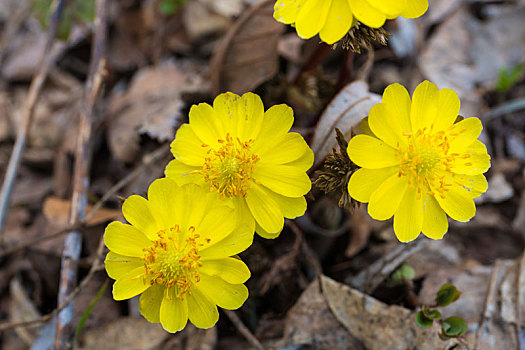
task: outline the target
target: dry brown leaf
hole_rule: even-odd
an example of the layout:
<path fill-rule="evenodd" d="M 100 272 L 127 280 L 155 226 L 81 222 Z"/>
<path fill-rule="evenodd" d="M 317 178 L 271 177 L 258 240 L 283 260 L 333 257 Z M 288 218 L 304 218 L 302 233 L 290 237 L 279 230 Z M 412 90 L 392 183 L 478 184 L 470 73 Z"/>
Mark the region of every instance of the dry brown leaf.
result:
<path fill-rule="evenodd" d="M 82 85 L 72 76 L 62 71 L 54 70 L 50 75 L 48 81 L 44 87 L 35 109 L 33 118 L 28 136 L 27 145 L 30 147 L 55 150 L 63 145 L 68 151 L 73 151 L 76 143 L 76 139 L 78 135 L 77 128 L 79 117 L 78 113 L 82 95 Z M 12 102 L 12 106 L 9 117 L 17 133 L 21 126 L 28 90 L 27 88 L 16 88 L 11 96 Z"/>
<path fill-rule="evenodd" d="M 240 94 L 250 91 L 276 74 L 278 70 L 278 43 L 285 26 L 273 19 L 273 0 L 265 0 L 247 10 L 234 24 L 224 37 L 214 53 L 210 66 L 213 94 L 228 91 Z"/>
<path fill-rule="evenodd" d="M 135 159 L 140 148 L 140 134 L 146 134 L 153 139 L 163 142 L 171 141 L 175 135 L 175 129 L 181 122 L 182 117 L 181 109 L 185 106 L 180 94 L 207 90 L 207 85 L 202 75 L 204 70 L 201 66 L 193 65 L 185 61 L 178 62 L 167 61 L 157 66 L 144 68 L 135 75 L 128 90 L 124 93 L 115 93 L 111 98 L 108 110 L 108 143 L 115 158 L 122 162 L 131 162 Z"/>
<path fill-rule="evenodd" d="M 525 55 L 525 27 L 522 22 L 525 15 L 525 7 L 481 22 L 470 15 L 467 8 L 463 6 L 440 26 L 431 38 L 423 51 L 419 61 L 419 66 L 425 77 L 437 84 L 439 88 L 451 88 L 457 92 L 462 102 L 461 113 L 466 116 L 479 115 L 482 101 L 480 94 L 475 91 L 479 85 L 492 89 L 497 79 L 498 73 L 502 67 L 511 68 L 520 63 Z"/>
<path fill-rule="evenodd" d="M 426 279 L 420 294 L 422 300 L 427 303 L 432 303 L 436 292 L 443 283 L 452 283 L 462 294 L 459 300 L 443 308 L 442 313 L 446 316 L 458 316 L 464 318 L 467 322 L 471 331 L 466 334 L 466 338 L 469 343 L 476 344 L 475 348 L 480 350 L 503 349 L 516 349 L 522 347 L 521 330 L 524 325 L 525 317 L 525 259 L 523 255 L 521 258 L 513 260 L 500 260 L 490 267 L 472 263 L 456 267 L 439 269 Z"/>
<path fill-rule="evenodd" d="M 368 85 L 365 81 L 359 80 L 351 83 L 342 89 L 323 112 L 316 127 L 311 147 L 315 155 L 314 167 L 320 163 L 337 145 L 335 134 L 335 128 L 340 129 L 348 138 L 352 128 L 359 124 L 362 119 L 367 116 L 371 107 L 377 103 L 381 102 L 381 96 L 370 92 Z"/>
<path fill-rule="evenodd" d="M 71 209 L 71 200 L 67 200 L 51 196 L 46 198 L 43 205 L 43 212 L 47 220 L 54 225 L 61 227 L 67 227 Z M 117 218 L 121 216 L 121 211 L 119 210 L 100 208 L 87 223 L 88 226 L 100 224 Z M 89 204 L 86 209 L 87 214 L 93 207 Z"/>
<path fill-rule="evenodd" d="M 305 290 L 295 306 L 288 313 L 285 326 L 285 334 L 283 338 L 283 345 L 306 344 L 314 345 L 316 349 L 338 350 L 349 349 L 363 350 L 406 349 L 413 349 L 420 348 L 423 344 L 425 349 L 465 349 L 455 340 L 443 341 L 438 337 L 439 327 L 436 323 L 432 328 L 420 328 L 415 321 L 415 313 L 402 307 L 394 305 L 387 305 L 346 285 L 337 282 L 325 276 L 318 278 Z"/>
<path fill-rule="evenodd" d="M 158 349 L 161 344 L 170 334 L 165 332 L 159 324 L 151 323 L 142 318 L 121 318 L 103 327 L 89 330 L 81 335 L 79 350 L 98 349 L 138 349 L 147 350 Z"/>

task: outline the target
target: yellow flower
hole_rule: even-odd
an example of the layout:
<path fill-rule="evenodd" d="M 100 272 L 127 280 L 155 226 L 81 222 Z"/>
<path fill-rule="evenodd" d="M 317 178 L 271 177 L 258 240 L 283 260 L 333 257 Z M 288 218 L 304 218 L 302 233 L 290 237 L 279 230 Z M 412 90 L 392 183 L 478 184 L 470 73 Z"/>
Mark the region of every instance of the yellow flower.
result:
<path fill-rule="evenodd" d="M 113 286 L 113 296 L 115 300 L 124 300 L 140 294 L 139 308 L 142 315 L 150 322 L 160 322 L 166 331 L 175 332 L 183 329 L 189 319 L 198 328 L 210 328 L 218 321 L 217 306 L 227 309 L 238 309 L 248 297 L 248 290 L 243 284 L 251 275 L 246 265 L 235 256 L 251 245 L 253 238 L 253 233 L 248 225 L 235 225 L 235 214 L 232 209 L 224 206 L 198 186 L 190 185 L 179 187 L 174 181 L 165 178 L 154 181 L 148 191 L 148 199 L 135 195 L 128 198 L 123 205 L 123 215 L 130 224 L 113 222 L 107 226 L 104 239 L 109 250 L 105 262 L 108 275 L 116 281 Z"/>
<path fill-rule="evenodd" d="M 401 16 L 408 18 L 415 18 L 424 14 L 428 8 L 428 0 L 277 0 L 274 6 L 274 18 L 282 23 L 295 25 L 298 34 L 302 39 L 307 39 L 319 34 L 321 39 L 328 44 L 332 44 L 341 39 L 350 29 L 353 24 L 358 21 L 372 28 L 379 28 L 385 23 L 386 19 L 391 19 Z"/>
<path fill-rule="evenodd" d="M 348 185 L 349 194 L 358 201 L 368 203 L 368 212 L 373 219 L 386 220 L 394 215 L 394 231 L 401 242 L 413 241 L 421 232 L 431 239 L 441 239 L 448 229 L 447 213 L 454 220 L 465 222 L 474 217 L 476 208 L 473 200 L 487 190 L 487 182 L 483 174 L 490 168 L 490 158 L 483 143 L 477 140 L 482 130 L 481 121 L 477 118 L 468 118 L 456 123 L 461 103 L 456 93 L 449 89 L 438 90 L 435 84 L 425 81 L 416 88 L 412 101 L 406 89 L 398 84 L 390 85 L 384 92 L 382 102 L 371 108 L 368 119 L 369 129 L 373 135 L 359 135 L 352 138 L 348 146 L 348 153 L 352 161 L 362 168 L 353 174 Z"/>
<path fill-rule="evenodd" d="M 166 176 L 173 179 L 179 184 L 194 183 L 204 186 L 237 211 L 239 218 L 250 221 L 258 234 L 266 238 L 276 238 L 284 226 L 284 217 L 293 218 L 303 215 L 306 209 L 306 201 L 304 196 L 311 189 L 311 182 L 306 172 L 313 164 L 313 153 L 299 133 L 289 132 L 294 120 L 292 109 L 285 105 L 275 105 L 265 112 L 261 99 L 255 94 L 247 93 L 240 97 L 232 93 L 218 95 L 212 106 L 203 103 L 192 106 L 189 115 L 189 124 L 181 125 L 170 147 L 175 158 L 170 162 L 165 171 Z"/>

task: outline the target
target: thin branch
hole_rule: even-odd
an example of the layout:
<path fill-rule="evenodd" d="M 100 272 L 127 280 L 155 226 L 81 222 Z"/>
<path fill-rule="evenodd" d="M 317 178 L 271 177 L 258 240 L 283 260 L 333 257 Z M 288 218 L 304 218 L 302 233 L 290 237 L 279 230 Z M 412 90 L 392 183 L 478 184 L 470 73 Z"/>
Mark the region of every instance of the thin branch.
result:
<path fill-rule="evenodd" d="M 512 100 L 504 103 L 495 107 L 488 112 L 481 116 L 481 120 L 485 123 L 504 115 L 517 112 L 521 110 L 525 109 L 525 98 L 520 98 L 518 99 Z"/>
<path fill-rule="evenodd" d="M 98 0 L 94 28 L 94 42 L 92 52 L 90 68 L 86 85 L 79 135 L 76 151 L 71 212 L 69 224 L 73 226 L 78 224 L 84 219 L 87 202 L 87 193 L 89 185 L 90 147 L 93 122 L 94 106 L 102 84 L 105 67 L 104 55 L 106 46 L 107 26 L 107 0 Z M 82 241 L 81 232 L 73 231 L 67 235 L 64 245 L 62 260 L 58 300 L 59 305 L 71 297 L 77 281 L 77 274 L 78 260 L 80 256 Z M 71 347 L 71 341 L 74 330 L 72 322 L 73 318 L 73 301 L 58 314 L 55 335 L 55 350 L 65 350 Z"/>
<path fill-rule="evenodd" d="M 265 350 L 265 349 L 260 342 L 252 333 L 242 322 L 235 312 L 230 310 L 223 310 L 227 316 L 237 329 L 244 337 L 255 349 L 260 350 Z"/>
<path fill-rule="evenodd" d="M 0 243 L 2 238 L 2 233 L 4 226 L 10 198 L 24 149 L 26 140 L 33 117 L 36 104 L 51 67 L 58 57 L 58 52 L 52 50 L 63 9 L 67 0 L 54 0 L 52 6 L 52 14 L 46 44 L 38 73 L 33 79 L 30 86 L 28 95 L 25 103 L 22 121 L 9 162 L 0 194 Z"/>
<path fill-rule="evenodd" d="M 70 305 L 71 302 L 90 281 L 91 281 L 97 271 L 103 269 L 102 257 L 103 258 L 104 245 L 103 236 L 99 242 L 97 250 L 93 264 L 85 278 L 81 282 L 61 304 L 54 310 L 48 314 L 42 316 L 36 319 L 31 320 L 27 321 L 17 322 L 12 322 L 0 324 L 0 332 L 15 328 L 22 327 L 27 327 L 36 325 L 47 322 L 57 315 L 60 312 Z"/>
<path fill-rule="evenodd" d="M 144 157 L 144 161 L 130 173 L 110 188 L 105 194 L 92 208 L 81 221 L 79 225 L 73 226 L 69 225 L 65 228 L 47 235 L 28 240 L 15 246 L 0 251 L 0 259 L 20 251 L 26 248 L 39 243 L 57 238 L 74 230 L 81 230 L 104 204 L 120 190 L 144 171 L 148 166 L 162 158 L 169 151 L 169 144 L 165 144 Z"/>

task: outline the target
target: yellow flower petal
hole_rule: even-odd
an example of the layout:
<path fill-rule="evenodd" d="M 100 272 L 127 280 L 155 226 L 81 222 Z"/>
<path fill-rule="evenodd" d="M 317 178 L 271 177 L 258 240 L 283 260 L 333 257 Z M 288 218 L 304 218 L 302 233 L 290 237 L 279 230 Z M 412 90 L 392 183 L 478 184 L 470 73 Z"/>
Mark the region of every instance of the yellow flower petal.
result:
<path fill-rule="evenodd" d="M 217 276 L 221 278 L 225 281 L 232 284 L 240 284 L 245 282 L 251 277 L 251 272 L 243 261 L 237 258 L 229 257 L 225 258 L 217 259 L 202 258 L 203 265 L 198 271 L 209 276 Z"/>
<path fill-rule="evenodd" d="M 413 133 L 417 132 L 418 130 L 429 129 L 435 120 L 438 112 L 438 107 L 437 102 L 439 98 L 439 91 L 434 83 L 427 81 L 425 81 L 418 85 L 415 90 L 413 95 L 411 109 L 411 122 Z"/>
<path fill-rule="evenodd" d="M 236 213 L 231 208 L 224 206 L 220 206 L 213 208 L 211 208 L 204 218 L 196 227 L 196 232 L 200 233 L 203 240 L 207 238 L 211 240 L 205 247 L 210 247 L 223 239 L 232 233 L 237 226 Z"/>
<path fill-rule="evenodd" d="M 270 233 L 280 232 L 282 230 L 284 223 L 283 215 L 278 206 L 272 198 L 266 194 L 257 186 L 253 186 L 246 198 L 246 202 L 250 211 L 258 224 L 266 231 Z"/>
<path fill-rule="evenodd" d="M 406 5 L 407 0 L 394 0 L 396 1 L 390 0 L 367 0 L 370 4 L 378 10 L 384 13 L 390 17 L 396 17 L 406 8 L 407 4 Z"/>
<path fill-rule="evenodd" d="M 122 207 L 122 211 L 124 216 L 129 223 L 137 229 L 145 234 L 150 239 L 155 239 L 158 228 L 150 209 L 148 201 L 143 197 L 136 195 L 132 195 L 125 200 Z"/>
<path fill-rule="evenodd" d="M 259 157 L 261 158 L 258 164 L 285 164 L 300 159 L 306 152 L 311 151 L 304 139 L 299 133 L 288 133 L 281 136 L 276 144 L 272 147 L 258 153 Z"/>
<path fill-rule="evenodd" d="M 291 162 L 283 164 L 289 166 L 298 168 L 305 172 L 312 167 L 314 159 L 314 155 L 313 150 L 309 149 L 299 158 Z"/>
<path fill-rule="evenodd" d="M 195 227 L 199 225 L 203 219 L 208 209 L 209 193 L 202 187 L 193 184 L 189 184 L 184 186 L 178 186 L 171 178 L 162 178 L 154 181 L 150 186 L 148 192 L 148 197 L 152 208 L 155 208 L 155 216 L 159 225 L 167 230 L 177 224 L 181 229 L 185 229 L 191 226 Z"/>
<path fill-rule="evenodd" d="M 410 115 L 411 107 L 412 103 L 408 91 L 401 84 L 396 83 L 388 86 L 383 93 L 382 102 L 389 112 L 389 115 L 395 119 L 399 124 L 403 132 L 411 132 L 412 130 Z"/>
<path fill-rule="evenodd" d="M 417 238 L 421 232 L 423 223 L 423 201 L 421 196 L 413 189 L 406 190 L 406 192 L 394 216 L 394 231 L 400 242 L 409 242 Z"/>
<path fill-rule="evenodd" d="M 328 14 L 332 1 L 338 1 L 334 0 L 314 1 L 310 0 L 305 2 L 296 19 L 296 29 L 299 36 L 304 39 L 308 39 L 318 34 L 326 22 Z"/>
<path fill-rule="evenodd" d="M 230 234 L 213 245 L 214 240 L 211 241 L 209 246 L 205 246 L 199 252 L 202 259 L 214 259 L 227 257 L 238 254 L 244 251 L 252 244 L 254 232 L 250 226 L 245 225 L 238 227 Z"/>
<path fill-rule="evenodd" d="M 268 189 L 261 185 L 260 189 L 262 189 L 266 194 L 272 198 L 281 210 L 282 213 L 285 218 L 293 219 L 300 216 L 304 215 L 307 207 L 307 203 L 304 196 L 296 197 L 287 197 L 280 194 L 274 192 Z"/>
<path fill-rule="evenodd" d="M 479 197 L 483 193 L 487 191 L 488 187 L 488 183 L 484 175 L 481 174 L 473 176 L 465 175 L 460 175 L 456 174 L 454 178 L 457 183 L 461 184 L 460 186 L 465 189 L 465 194 L 469 197 L 473 199 Z"/>
<path fill-rule="evenodd" d="M 220 95 L 215 99 L 213 107 L 217 115 L 221 116 L 221 118 L 214 118 L 222 122 L 225 132 L 230 134 L 235 140 L 238 136 L 243 142 L 254 138 L 260 132 L 264 117 L 264 108 L 260 97 L 252 93 L 247 93 L 241 96 L 229 92 Z M 214 116 L 208 116 L 210 119 Z"/>
<path fill-rule="evenodd" d="M 356 164 L 361 167 L 373 169 L 383 168 L 398 165 L 400 164 L 400 159 L 395 149 L 391 147 L 383 141 L 366 135 L 357 135 L 351 139 L 348 145 L 348 154 L 351 160 Z"/>
<path fill-rule="evenodd" d="M 236 132 L 237 137 L 243 140 L 254 140 L 261 130 L 262 125 L 264 121 L 264 107 L 262 101 L 258 95 L 251 93 L 244 93 L 234 106 L 235 108 L 236 117 L 234 120 L 237 127 Z"/>
<path fill-rule="evenodd" d="M 432 239 L 442 239 L 448 229 L 448 222 L 447 217 L 445 213 L 436 200 L 433 196 L 427 196 L 423 205 L 423 220 L 422 231 L 425 236 Z"/>
<path fill-rule="evenodd" d="M 295 23 L 298 14 L 305 1 L 306 0 L 280 0 L 275 2 L 274 9 L 274 13 L 273 15 L 276 20 L 282 23 L 291 24 Z"/>
<path fill-rule="evenodd" d="M 198 173 L 191 173 L 201 168 L 199 167 L 190 166 L 184 163 L 177 159 L 173 159 L 173 160 L 169 162 L 165 169 L 165 175 L 170 178 L 174 181 L 181 186 L 186 184 L 193 183 L 200 185 L 204 185 L 204 180 L 202 174 Z"/>
<path fill-rule="evenodd" d="M 139 267 L 143 267 L 144 264 L 142 260 L 138 258 L 121 255 L 110 251 L 107 255 L 105 261 L 105 266 L 108 276 L 113 279 L 118 279 L 125 275 L 131 271 Z"/>
<path fill-rule="evenodd" d="M 236 226 L 247 225 L 253 231 L 255 227 L 255 220 L 248 207 L 246 202 L 244 198 L 234 198 L 230 201 L 233 204 L 234 212 L 237 218 L 236 222 L 237 222 Z"/>
<path fill-rule="evenodd" d="M 112 251 L 119 254 L 132 257 L 143 257 L 143 248 L 153 245 L 152 242 L 141 232 L 132 226 L 115 221 L 109 224 L 106 228 L 104 238 L 105 245 Z"/>
<path fill-rule="evenodd" d="M 467 158 L 456 157 L 454 162 L 451 168 L 451 171 L 457 174 L 464 174 L 472 176 L 481 174 L 486 172 L 490 167 L 490 157 L 487 153 L 483 153 L 471 151 L 467 151 L 464 155 L 469 157 Z"/>
<path fill-rule="evenodd" d="M 450 134 L 454 135 L 450 138 L 450 153 L 460 153 L 464 150 L 470 147 L 475 140 L 479 137 L 483 128 L 481 122 L 479 118 L 471 117 L 473 118 L 467 118 L 455 124 L 450 130 Z"/>
<path fill-rule="evenodd" d="M 377 28 L 382 27 L 386 20 L 386 15 L 369 4 L 368 0 L 350 0 L 349 4 L 354 15 L 358 20 L 368 26 L 373 28 Z"/>
<path fill-rule="evenodd" d="M 368 203 L 373 192 L 377 190 L 380 185 L 393 175 L 397 173 L 399 169 L 396 167 L 388 167 L 390 168 L 372 169 L 362 168 L 356 171 L 352 175 L 348 184 L 348 190 L 351 197 L 360 202 L 364 203 Z"/>
<path fill-rule="evenodd" d="M 345 36 L 348 32 L 353 23 L 353 16 L 347 1 L 345 0 L 333 0 L 331 4 L 326 21 L 319 33 L 321 40 L 329 44 L 333 44 Z"/>
<path fill-rule="evenodd" d="M 205 103 L 200 103 L 200 104 L 192 106 L 189 113 L 189 119 L 191 128 L 196 136 L 206 144 L 211 145 L 215 145 L 218 143 L 218 139 L 223 139 L 226 133 L 224 130 L 223 126 L 216 117 L 213 107 Z"/>
<path fill-rule="evenodd" d="M 406 146 L 408 139 L 404 134 L 411 131 L 404 129 L 399 120 L 394 116 L 390 112 L 386 105 L 381 103 L 372 107 L 369 113 L 368 122 L 372 132 L 378 138 L 386 143 L 394 149 L 398 149 L 401 145 Z"/>
<path fill-rule="evenodd" d="M 139 311 L 149 322 L 156 323 L 160 322 L 160 310 L 164 294 L 165 288 L 155 284 L 149 288 L 144 291 L 141 295 L 139 301 Z"/>
<path fill-rule="evenodd" d="M 198 328 L 207 329 L 213 327 L 218 320 L 219 314 L 216 305 L 207 298 L 199 289 L 195 289 L 187 298 L 189 320 Z"/>
<path fill-rule="evenodd" d="M 372 193 L 370 197 L 370 201 L 368 207 L 368 212 L 371 217 L 377 220 L 388 220 L 397 211 L 408 187 L 407 177 L 400 177 L 396 174 L 392 175 L 377 188 L 377 190 Z"/>
<path fill-rule="evenodd" d="M 143 292 L 150 287 L 150 278 L 145 275 L 145 271 L 144 266 L 142 266 L 132 270 L 118 279 L 116 281 L 113 286 L 113 298 L 116 300 L 123 300 L 131 298 Z"/>
<path fill-rule="evenodd" d="M 203 292 L 211 302 L 222 308 L 229 310 L 234 310 L 240 308 L 244 303 L 248 297 L 248 289 L 242 284 L 232 284 L 225 281 L 221 278 L 216 276 L 212 276 L 202 275 L 199 284 L 199 290 Z"/>
<path fill-rule="evenodd" d="M 266 239 L 274 239 L 280 236 L 281 231 L 273 232 L 268 232 L 265 230 L 256 222 L 255 225 L 255 232 L 260 236 Z"/>
<path fill-rule="evenodd" d="M 217 96 L 214 100 L 213 104 L 213 108 L 217 117 L 216 122 L 221 124 L 224 131 L 229 132 L 232 136 L 236 137 L 238 135 L 234 135 L 234 131 L 232 125 L 232 113 L 235 111 L 232 111 L 232 106 L 240 97 L 240 96 L 231 92 L 227 92 Z M 211 115 L 208 117 L 212 117 Z"/>
<path fill-rule="evenodd" d="M 439 111 L 434 123 L 434 131 L 443 130 L 453 125 L 458 116 L 460 109 L 460 101 L 457 93 L 450 89 L 443 89 L 439 90 L 439 97 L 438 101 Z"/>
<path fill-rule="evenodd" d="M 429 4 L 428 5 L 428 0 L 408 0 L 407 2 L 407 6 L 404 10 L 401 15 L 405 18 L 416 18 L 421 16 L 427 11 Z"/>
<path fill-rule="evenodd" d="M 180 188 L 173 179 L 163 178 L 154 181 L 150 186 L 148 190 L 148 197 L 149 203 L 155 214 L 155 218 L 157 222 L 157 226 L 166 229 L 172 227 L 181 220 L 180 206 L 176 198 L 181 196 L 178 192 Z"/>
<path fill-rule="evenodd" d="M 171 147 L 171 151 L 175 158 L 188 165 L 201 167 L 204 163 L 204 158 L 206 155 L 206 150 L 203 146 L 204 142 L 199 139 L 189 124 L 184 124 L 178 129 L 176 137 L 169 147 Z"/>
<path fill-rule="evenodd" d="M 311 182 L 307 174 L 303 171 L 294 167 L 283 165 L 264 165 L 260 164 L 255 170 L 254 175 L 255 179 L 268 188 L 273 191 L 289 197 L 297 197 L 302 196 L 309 192 L 311 188 Z M 258 186 L 253 186 L 254 188 Z M 250 206 L 249 201 L 248 204 Z"/>
<path fill-rule="evenodd" d="M 459 190 L 454 187 L 448 191 L 447 191 L 443 199 L 439 194 L 435 197 L 442 209 L 453 219 L 457 221 L 464 222 L 468 222 L 475 214 L 476 210 L 475 205 L 472 199 L 465 194 L 464 191 Z"/>
<path fill-rule="evenodd" d="M 254 153 L 258 154 L 262 152 L 267 148 L 273 147 L 279 140 L 282 135 L 288 133 L 294 121 L 293 110 L 288 106 L 284 104 L 273 106 L 266 111 L 264 117 L 264 122 L 258 135 L 254 143 L 253 148 Z"/>
<path fill-rule="evenodd" d="M 188 319 L 189 308 L 188 307 L 188 303 L 186 299 L 182 300 L 176 297 L 172 297 L 171 296 L 169 300 L 164 294 L 160 308 L 160 312 L 159 317 L 163 328 L 167 331 L 173 333 L 182 330 L 186 326 Z"/>

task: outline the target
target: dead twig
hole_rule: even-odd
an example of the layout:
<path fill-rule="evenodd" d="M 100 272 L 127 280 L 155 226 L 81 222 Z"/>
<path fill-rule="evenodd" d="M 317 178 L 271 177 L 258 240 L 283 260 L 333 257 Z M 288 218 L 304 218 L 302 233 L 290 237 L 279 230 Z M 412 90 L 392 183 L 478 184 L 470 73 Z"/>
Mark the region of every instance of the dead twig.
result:
<path fill-rule="evenodd" d="M 92 279 L 94 277 L 95 273 L 103 269 L 103 262 L 102 262 L 104 247 L 104 241 L 102 236 L 99 242 L 94 261 L 87 275 L 81 282 L 57 308 L 51 312 L 36 319 L 27 321 L 17 322 L 12 322 L 0 324 L 0 332 L 20 327 L 27 327 L 47 322 L 54 317 L 65 308 L 70 305 L 71 302 L 80 292 Z"/>
<path fill-rule="evenodd" d="M 0 244 L 1 242 L 2 234 L 11 195 L 14 183 L 20 163 L 26 140 L 33 117 L 36 104 L 51 67 L 58 57 L 58 52 L 52 50 L 56 34 L 62 13 L 66 0 L 54 0 L 52 6 L 52 14 L 45 48 L 38 73 L 32 80 L 26 102 L 24 108 L 21 126 L 18 132 L 14 147 L 11 154 L 4 180 L 0 194 Z"/>
<path fill-rule="evenodd" d="M 93 123 L 94 106 L 102 84 L 105 67 L 104 57 L 106 48 L 107 26 L 107 0 L 98 0 L 94 28 L 94 40 L 90 66 L 85 93 L 77 146 L 76 150 L 71 213 L 69 223 L 72 226 L 79 224 L 84 219 L 87 202 L 87 193 L 89 185 L 90 146 Z M 68 299 L 74 290 L 76 285 L 78 260 L 80 256 L 82 241 L 81 233 L 75 230 L 69 233 L 66 238 L 63 251 L 58 299 L 59 304 Z M 73 316 L 73 301 L 60 312 L 57 320 L 55 336 L 55 349 L 60 350 L 69 349 L 74 329 L 72 324 Z"/>
<path fill-rule="evenodd" d="M 0 251 L 0 259 L 13 254 L 33 245 L 60 237 L 74 230 L 82 230 L 86 224 L 106 202 L 131 181 L 139 175 L 151 164 L 162 158 L 169 151 L 169 144 L 165 144 L 144 157 L 144 161 L 130 173 L 110 188 L 105 194 L 92 208 L 81 221 L 79 225 L 70 226 L 55 232 L 48 235 L 38 237 L 31 239 L 12 247 Z"/>
<path fill-rule="evenodd" d="M 356 276 L 349 281 L 352 286 L 368 294 L 372 293 L 402 262 L 415 253 L 420 250 L 426 245 L 428 241 L 424 239 L 418 239 L 413 243 L 400 245 L 395 249 L 364 269 Z"/>
<path fill-rule="evenodd" d="M 255 349 L 260 350 L 265 350 L 265 349 L 260 342 L 252 333 L 242 322 L 235 312 L 230 310 L 223 310 L 227 316 L 237 329 L 244 337 Z"/>
<path fill-rule="evenodd" d="M 263 275 L 259 283 L 258 294 L 262 295 L 266 294 L 274 285 L 279 284 L 279 281 L 283 279 L 283 275 L 288 271 L 290 271 L 297 267 L 296 260 L 301 250 L 303 239 L 303 234 L 294 223 L 287 223 L 287 226 L 292 227 L 292 230 L 296 236 L 294 243 L 290 252 L 283 255 L 274 262 L 271 269 Z M 300 273 L 298 276 L 299 281 L 306 285 L 305 278 Z"/>

